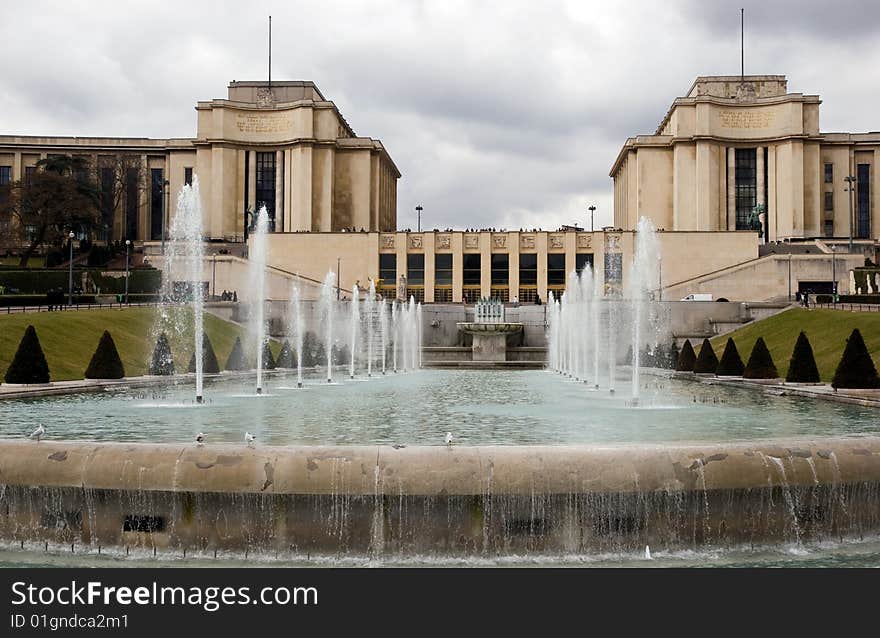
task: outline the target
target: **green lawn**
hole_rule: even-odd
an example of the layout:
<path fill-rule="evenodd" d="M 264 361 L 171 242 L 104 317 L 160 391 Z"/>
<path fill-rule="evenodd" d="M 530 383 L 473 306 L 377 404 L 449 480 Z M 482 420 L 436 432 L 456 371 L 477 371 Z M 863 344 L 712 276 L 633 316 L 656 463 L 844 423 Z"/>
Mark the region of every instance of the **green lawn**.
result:
<path fill-rule="evenodd" d="M 103 331 L 109 330 L 117 346 L 127 376 L 138 376 L 146 373 L 154 344 L 152 332 L 157 310 L 148 306 L 124 309 L 71 311 L 0 315 L 0 380 L 11 362 L 26 327 L 33 324 L 48 362 L 52 381 L 58 381 L 82 378 Z M 205 326 L 222 369 L 236 338 L 242 331 L 239 326 L 205 313 Z M 177 372 L 185 372 L 194 347 L 188 340 L 176 339 L 169 334 Z M 281 344 L 273 343 L 272 351 L 277 355 Z"/>
<path fill-rule="evenodd" d="M 854 328 L 859 329 L 876 364 L 880 364 L 880 312 L 866 313 L 820 309 L 807 310 L 798 308 L 783 312 L 767 319 L 752 323 L 730 334 L 710 340 L 719 359 L 728 337 L 733 337 L 741 357 L 745 363 L 757 338 L 763 336 L 781 376 L 785 376 L 792 351 L 799 332 L 803 329 L 810 341 L 822 380 L 830 382 L 844 349 L 846 340 Z M 700 344 L 693 344 L 698 353 Z"/>

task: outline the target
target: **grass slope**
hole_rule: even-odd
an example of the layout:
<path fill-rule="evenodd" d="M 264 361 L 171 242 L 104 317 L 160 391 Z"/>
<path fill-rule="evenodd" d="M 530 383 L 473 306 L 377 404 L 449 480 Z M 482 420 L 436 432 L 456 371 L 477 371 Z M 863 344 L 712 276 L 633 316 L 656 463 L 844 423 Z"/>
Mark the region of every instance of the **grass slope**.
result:
<path fill-rule="evenodd" d="M 0 315 L 0 378 L 10 364 L 27 325 L 33 324 L 47 359 L 52 381 L 82 379 L 86 369 L 104 330 L 109 330 L 117 346 L 127 376 L 138 376 L 146 373 L 155 343 L 152 333 L 156 310 L 149 307 L 119 309 L 52 312 Z M 205 327 L 219 361 L 224 363 L 237 336 L 245 338 L 239 326 L 205 313 Z M 169 334 L 176 370 L 186 371 L 193 349 L 193 344 L 175 339 Z M 272 342 L 273 353 L 280 351 L 280 343 Z"/>
<path fill-rule="evenodd" d="M 711 340 L 713 348 L 723 347 L 728 337 L 732 337 L 742 357 L 746 361 L 757 338 L 763 336 L 780 375 L 784 378 L 799 331 L 805 331 L 811 344 L 822 381 L 830 382 L 844 350 L 846 340 L 854 328 L 859 328 L 876 364 L 880 363 L 880 313 L 863 313 L 838 310 L 814 309 L 810 310 L 798 308 L 786 311 L 766 319 L 751 323 L 729 334 Z"/>

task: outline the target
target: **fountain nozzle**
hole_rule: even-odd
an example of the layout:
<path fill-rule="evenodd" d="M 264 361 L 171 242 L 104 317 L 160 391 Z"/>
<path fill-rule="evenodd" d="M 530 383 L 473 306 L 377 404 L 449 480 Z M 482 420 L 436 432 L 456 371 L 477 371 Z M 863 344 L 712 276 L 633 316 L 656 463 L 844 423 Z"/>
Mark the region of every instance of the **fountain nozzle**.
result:
<path fill-rule="evenodd" d="M 297 387 L 300 388 L 304 387 L 303 386 L 302 382 L 300 381 L 297 382 Z"/>
<path fill-rule="evenodd" d="M 198 404 L 202 404 L 203 402 L 203 396 L 199 395 L 196 396 L 196 401 Z"/>
<path fill-rule="evenodd" d="M 262 393 L 262 389 L 261 387 L 257 387 L 256 390 L 256 394 L 261 395 Z"/>

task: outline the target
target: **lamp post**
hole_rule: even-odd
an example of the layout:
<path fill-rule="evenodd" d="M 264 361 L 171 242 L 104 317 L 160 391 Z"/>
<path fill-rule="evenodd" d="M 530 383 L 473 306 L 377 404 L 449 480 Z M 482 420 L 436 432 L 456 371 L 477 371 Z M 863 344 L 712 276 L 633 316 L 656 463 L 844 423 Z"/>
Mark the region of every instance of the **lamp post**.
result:
<path fill-rule="evenodd" d="M 596 205 L 590 205 L 588 208 L 589 211 L 591 216 L 591 232 L 594 232 L 594 214 L 596 209 Z"/>
<path fill-rule="evenodd" d="M 853 207 L 853 200 L 856 181 L 856 176 L 849 175 L 843 178 L 848 185 L 844 190 L 849 193 L 848 197 L 849 203 L 849 252 L 853 253 L 853 218 L 854 214 Z"/>
<path fill-rule="evenodd" d="M 161 253 L 163 257 L 165 254 L 166 222 L 166 195 L 169 182 L 167 179 L 162 182 L 162 191 L 161 204 L 162 208 L 161 223 Z"/>
<path fill-rule="evenodd" d="M 216 252 L 212 256 L 212 281 L 211 300 L 214 301 L 216 296 Z"/>
<path fill-rule="evenodd" d="M 418 216 L 418 224 L 417 228 L 418 232 L 421 232 L 420 227 L 420 222 L 421 214 L 423 210 L 423 208 L 421 205 L 417 205 L 415 208 L 416 211 Z"/>
<path fill-rule="evenodd" d="M 792 289 L 791 266 L 791 259 L 792 255 L 789 252 L 788 267 L 788 301 L 791 302 L 792 293 L 791 295 Z"/>
<path fill-rule="evenodd" d="M 73 240 L 76 234 L 72 231 L 70 231 L 68 236 L 69 240 L 69 282 L 68 305 L 69 307 L 72 306 L 72 293 L 73 271 Z"/>
<path fill-rule="evenodd" d="M 130 256 L 130 252 L 131 240 L 126 239 L 125 243 L 126 249 L 126 262 L 125 285 L 125 304 L 127 305 L 129 302 L 129 284 Z"/>

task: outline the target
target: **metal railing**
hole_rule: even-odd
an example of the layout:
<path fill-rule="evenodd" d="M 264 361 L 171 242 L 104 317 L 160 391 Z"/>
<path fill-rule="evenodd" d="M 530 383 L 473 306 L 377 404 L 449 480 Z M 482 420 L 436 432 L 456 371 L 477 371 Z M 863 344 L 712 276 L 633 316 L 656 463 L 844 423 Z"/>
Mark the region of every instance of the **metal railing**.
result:
<path fill-rule="evenodd" d="M 43 312 L 62 312 L 70 310 L 110 309 L 117 308 L 149 306 L 158 306 L 160 302 L 154 301 L 152 302 L 135 302 L 127 303 L 123 302 L 101 303 L 82 303 L 69 305 L 65 304 L 41 305 L 5 306 L 0 308 L 0 314 L 26 313 Z"/>
<path fill-rule="evenodd" d="M 855 312 L 880 312 L 880 304 L 843 303 L 839 302 L 837 303 L 811 303 L 810 306 L 815 308 L 843 310 Z"/>

